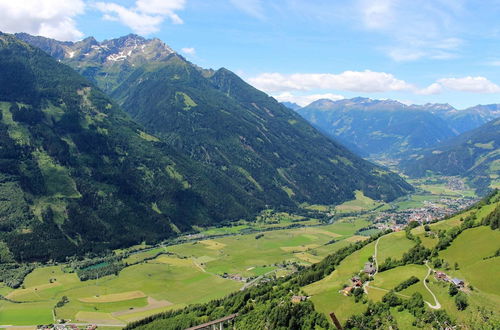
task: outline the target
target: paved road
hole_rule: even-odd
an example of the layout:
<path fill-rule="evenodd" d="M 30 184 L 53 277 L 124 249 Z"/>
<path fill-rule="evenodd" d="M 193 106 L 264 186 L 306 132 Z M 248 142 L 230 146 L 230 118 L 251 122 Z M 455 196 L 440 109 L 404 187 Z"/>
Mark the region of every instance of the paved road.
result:
<path fill-rule="evenodd" d="M 429 266 L 427 260 L 425 263 L 428 269 L 428 272 L 425 278 L 423 283 L 425 287 L 429 292 L 432 296 L 435 302 L 434 306 L 430 303 L 426 301 L 426 303 L 430 308 L 435 309 L 440 309 L 441 307 L 441 305 L 437 299 L 435 295 L 430 289 L 427 284 L 426 281 L 430 274 L 431 274 L 432 270 Z"/>

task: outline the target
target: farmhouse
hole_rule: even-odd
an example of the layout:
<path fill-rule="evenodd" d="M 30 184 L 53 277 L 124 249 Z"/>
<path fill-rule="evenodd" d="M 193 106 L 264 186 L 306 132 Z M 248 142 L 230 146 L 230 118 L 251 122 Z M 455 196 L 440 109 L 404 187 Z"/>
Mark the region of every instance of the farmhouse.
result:
<path fill-rule="evenodd" d="M 292 297 L 291 302 L 294 303 L 299 303 L 307 300 L 308 298 L 307 296 L 299 295 L 295 295 L 293 296 Z"/>
<path fill-rule="evenodd" d="M 353 289 L 353 287 L 352 286 L 348 286 L 346 287 L 341 291 L 345 296 L 349 296 L 351 293 Z"/>
<path fill-rule="evenodd" d="M 351 280 L 353 287 L 361 287 L 363 283 L 361 280 L 359 276 L 354 276 Z"/>
<path fill-rule="evenodd" d="M 460 279 L 456 278 L 453 278 L 451 281 L 454 285 L 461 288 L 464 287 L 464 281 Z"/>
<path fill-rule="evenodd" d="M 447 281 L 448 279 L 447 275 L 443 272 L 439 271 L 438 270 L 435 274 L 436 279 L 441 280 Z"/>
<path fill-rule="evenodd" d="M 371 262 L 366 262 L 364 268 L 364 272 L 370 275 L 373 275 L 376 271 L 376 270 L 373 263 Z"/>

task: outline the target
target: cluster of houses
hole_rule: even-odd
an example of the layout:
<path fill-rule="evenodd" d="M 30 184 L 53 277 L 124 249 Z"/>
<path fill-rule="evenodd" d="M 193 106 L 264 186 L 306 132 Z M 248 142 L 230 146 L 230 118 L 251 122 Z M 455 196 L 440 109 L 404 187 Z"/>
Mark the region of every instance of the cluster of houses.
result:
<path fill-rule="evenodd" d="M 350 295 L 354 289 L 363 287 L 363 283 L 362 279 L 358 276 L 355 276 L 351 278 L 351 285 L 344 287 L 340 292 L 346 296 Z M 363 271 L 366 275 L 373 276 L 376 272 L 376 268 L 373 262 L 366 262 L 364 266 Z"/>
<path fill-rule="evenodd" d="M 363 284 L 363 283 L 360 277 L 359 276 L 355 276 L 351 278 L 351 285 L 347 286 L 342 290 L 341 289 L 341 293 L 345 295 L 345 296 L 349 296 L 355 288 L 362 288 Z"/>
<path fill-rule="evenodd" d="M 394 231 L 399 231 L 403 229 L 405 225 L 412 221 L 416 221 L 421 224 L 427 223 L 437 219 L 441 219 L 457 212 L 470 206 L 476 202 L 476 199 L 468 198 L 451 199 L 449 198 L 442 198 L 433 202 L 425 201 L 423 207 L 398 211 L 388 211 L 379 213 L 375 221 L 377 228 L 382 230 L 391 229 Z"/>
<path fill-rule="evenodd" d="M 309 296 L 297 295 L 293 295 L 291 299 L 291 302 L 295 304 L 300 303 L 304 301 L 305 301 L 310 298 Z"/>
<path fill-rule="evenodd" d="M 435 274 L 435 279 L 443 281 L 448 282 L 454 285 L 458 288 L 463 288 L 465 285 L 464 281 L 461 279 L 455 278 L 451 278 L 445 273 L 440 271 L 436 271 Z"/>
<path fill-rule="evenodd" d="M 247 278 L 242 276 L 239 274 L 231 274 L 225 273 L 222 275 L 222 279 L 223 278 L 229 279 L 242 282 L 247 282 L 248 279 Z"/>
<path fill-rule="evenodd" d="M 82 329 L 82 328 L 83 327 L 80 327 L 75 324 L 68 323 L 66 324 L 59 324 L 39 325 L 38 324 L 37 329 L 44 330 L 77 330 Z M 83 329 L 88 330 L 94 330 L 98 328 L 99 327 L 95 324 L 87 324 Z"/>

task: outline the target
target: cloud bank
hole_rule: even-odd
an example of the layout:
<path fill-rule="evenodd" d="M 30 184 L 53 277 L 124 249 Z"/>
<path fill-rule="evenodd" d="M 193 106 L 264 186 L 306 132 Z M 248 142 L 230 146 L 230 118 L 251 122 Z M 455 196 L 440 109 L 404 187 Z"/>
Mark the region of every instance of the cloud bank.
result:
<path fill-rule="evenodd" d="M 24 0 L 18 1 L 4 0 L 0 0 L 0 30 L 9 33 L 24 32 L 65 41 L 71 40 L 72 41 L 77 40 L 83 37 L 83 33 L 78 29 L 74 18 L 84 12 L 85 8 L 85 3 L 81 0 L 66 0 L 62 1 L 56 0 Z"/>

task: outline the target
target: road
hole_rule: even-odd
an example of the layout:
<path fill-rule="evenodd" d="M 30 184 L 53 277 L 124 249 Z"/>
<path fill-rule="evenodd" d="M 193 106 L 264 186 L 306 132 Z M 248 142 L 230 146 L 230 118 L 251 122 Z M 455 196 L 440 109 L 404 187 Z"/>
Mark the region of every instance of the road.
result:
<path fill-rule="evenodd" d="M 382 237 L 379 237 L 376 241 L 374 248 L 373 261 L 375 265 L 375 272 L 372 276 L 372 279 L 378 272 L 378 263 L 377 258 L 378 246 L 379 242 Z M 365 288 L 367 288 L 370 281 L 366 281 L 363 285 L 363 289 L 365 294 L 368 294 L 368 290 Z"/>
<path fill-rule="evenodd" d="M 427 266 L 428 270 L 428 272 L 425 278 L 424 279 L 423 283 L 425 287 L 429 292 L 432 296 L 435 302 L 434 306 L 430 303 L 426 301 L 426 303 L 430 308 L 435 309 L 440 309 L 441 307 L 441 305 L 437 299 L 435 295 L 430 289 L 427 284 L 426 281 L 431 273 L 432 271 L 428 264 L 428 261 L 426 261 L 425 264 Z"/>
<path fill-rule="evenodd" d="M 426 276 L 423 281 L 423 283 L 425 287 L 432 296 L 434 300 L 434 305 L 429 302 L 425 301 L 425 302 L 430 308 L 435 309 L 440 309 L 441 305 L 438 300 L 434 293 L 431 291 L 426 282 L 429 276 L 432 272 L 432 270 L 429 266 L 427 260 L 425 263 L 428 269 L 428 272 Z M 378 273 L 379 265 L 377 259 L 378 246 L 379 242 L 382 237 L 379 237 L 376 242 L 375 245 L 374 250 L 373 261 L 375 265 L 375 272 L 372 277 L 372 280 L 377 273 Z M 369 286 L 370 281 L 366 281 L 363 285 L 363 289 L 366 294 L 368 294 L 368 292 L 367 288 L 371 286 Z M 385 291 L 389 291 L 388 290 L 380 288 L 374 287 L 370 287 L 372 288 L 381 290 Z M 396 293 L 397 294 L 403 296 L 403 295 Z"/>

